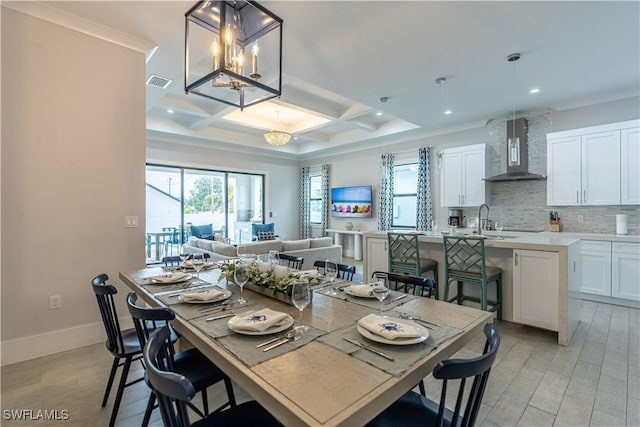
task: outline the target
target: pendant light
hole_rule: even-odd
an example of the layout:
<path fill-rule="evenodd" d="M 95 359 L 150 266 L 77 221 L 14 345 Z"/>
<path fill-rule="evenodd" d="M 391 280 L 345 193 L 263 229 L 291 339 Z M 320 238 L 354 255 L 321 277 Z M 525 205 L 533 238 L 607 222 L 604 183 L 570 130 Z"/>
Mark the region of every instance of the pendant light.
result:
<path fill-rule="evenodd" d="M 507 139 L 508 155 L 508 166 L 520 166 L 520 144 L 519 137 L 516 136 L 515 125 L 515 107 L 516 87 L 515 64 L 520 58 L 520 53 L 514 53 L 507 56 L 507 60 L 512 63 L 512 81 L 513 85 L 512 102 L 512 136 Z"/>
<path fill-rule="evenodd" d="M 291 138 L 291 134 L 283 131 L 277 130 L 271 130 L 263 135 L 265 139 L 270 145 L 276 146 L 280 146 L 285 145 L 289 142 Z M 279 120 L 279 111 L 276 111 L 276 122 L 280 121 Z"/>
<path fill-rule="evenodd" d="M 436 84 L 439 86 L 439 97 L 440 109 L 445 115 L 449 115 L 453 114 L 451 109 L 447 107 L 443 110 L 443 105 L 442 98 L 443 100 L 442 91 L 443 84 L 447 83 L 446 82 L 446 78 L 444 77 L 440 77 L 435 80 Z"/>

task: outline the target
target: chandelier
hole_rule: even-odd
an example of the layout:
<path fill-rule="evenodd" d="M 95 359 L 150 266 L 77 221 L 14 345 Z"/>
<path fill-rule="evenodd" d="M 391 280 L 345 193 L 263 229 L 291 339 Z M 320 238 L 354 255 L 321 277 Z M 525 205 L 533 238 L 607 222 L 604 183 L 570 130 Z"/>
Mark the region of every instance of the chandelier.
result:
<path fill-rule="evenodd" d="M 271 145 L 275 146 L 279 146 L 286 145 L 290 140 L 291 134 L 283 131 L 275 130 L 270 130 L 264 134 L 265 140 Z M 279 111 L 275 111 L 277 123 L 279 120 Z"/>
<path fill-rule="evenodd" d="M 277 146 L 281 146 L 287 144 L 290 140 L 291 134 L 282 131 L 272 130 L 264 134 L 265 140 L 271 145 Z"/>
<path fill-rule="evenodd" d="M 185 92 L 194 94 L 237 107 L 241 109 L 273 98 L 281 95 L 282 77 L 282 26 L 283 20 L 255 1 L 200 1 L 185 13 Z"/>

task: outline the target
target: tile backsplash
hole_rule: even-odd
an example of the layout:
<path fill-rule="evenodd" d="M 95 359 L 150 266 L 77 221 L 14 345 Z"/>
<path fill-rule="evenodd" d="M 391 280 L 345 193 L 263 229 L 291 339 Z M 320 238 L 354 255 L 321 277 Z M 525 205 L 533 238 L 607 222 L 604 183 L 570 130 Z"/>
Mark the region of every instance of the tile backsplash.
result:
<path fill-rule="evenodd" d="M 506 229 L 528 229 L 549 230 L 549 211 L 558 212 L 564 231 L 615 234 L 616 228 L 616 214 L 628 214 L 628 233 L 635 235 L 640 234 L 640 206 L 601 206 L 549 207 L 546 203 L 546 188 L 547 184 L 545 180 L 532 180 L 530 181 L 507 181 L 486 183 L 489 187 L 489 197 L 488 204 L 490 208 L 489 218 L 495 221 L 502 221 Z M 551 111 L 528 114 L 529 172 L 547 176 L 546 158 L 546 134 L 552 131 Z M 487 143 L 490 149 L 491 167 L 488 176 L 506 173 L 506 119 L 491 122 L 491 138 Z M 478 209 L 465 209 L 464 214 L 467 218 L 478 216 Z"/>

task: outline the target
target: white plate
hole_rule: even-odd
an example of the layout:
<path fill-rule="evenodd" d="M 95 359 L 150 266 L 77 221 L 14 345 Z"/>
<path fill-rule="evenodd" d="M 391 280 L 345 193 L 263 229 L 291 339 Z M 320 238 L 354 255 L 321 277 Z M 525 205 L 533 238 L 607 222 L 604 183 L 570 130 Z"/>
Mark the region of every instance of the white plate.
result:
<path fill-rule="evenodd" d="M 222 294 L 215 298 L 210 300 L 204 301 L 184 301 L 182 294 L 177 297 L 179 301 L 183 303 L 198 304 L 206 304 L 219 302 L 228 299 L 232 294 L 232 292 L 228 290 L 225 289 L 221 290 Z M 201 290 L 201 292 L 206 292 L 205 290 Z M 195 293 L 199 293 L 197 292 L 192 292 Z M 187 292 L 185 293 L 189 293 L 191 292 Z"/>
<path fill-rule="evenodd" d="M 376 298 L 375 295 L 367 295 L 367 296 L 359 294 L 352 293 L 350 290 L 350 287 L 348 286 L 343 289 L 345 293 L 351 296 L 361 298 L 374 299 Z"/>
<path fill-rule="evenodd" d="M 399 321 L 399 323 L 403 323 L 405 325 L 410 324 L 416 328 L 421 335 L 420 337 L 402 339 L 390 340 L 378 335 L 373 333 L 357 324 L 357 329 L 360 334 L 366 338 L 376 342 L 392 345 L 410 345 L 420 343 L 426 340 L 429 335 L 429 331 L 424 327 L 413 322 L 409 322 L 405 320 L 393 318 L 389 318 L 389 320 L 394 321 Z"/>
<path fill-rule="evenodd" d="M 171 277 L 167 277 L 160 280 L 154 279 L 158 276 L 153 276 L 145 278 L 150 284 L 158 284 L 158 285 L 179 283 L 190 280 L 194 276 L 180 272 L 174 272 L 176 273 L 171 273 Z"/>
<path fill-rule="evenodd" d="M 201 270 L 202 271 L 212 269 L 217 267 L 218 265 L 217 263 L 213 262 L 206 262 Z M 177 267 L 179 268 L 183 268 L 191 271 L 195 271 L 192 264 L 185 264 L 184 266 Z M 190 263 L 190 261 L 187 261 L 187 263 Z"/>
<path fill-rule="evenodd" d="M 234 329 L 233 324 L 240 317 L 237 315 L 228 320 L 228 327 L 235 332 L 240 334 L 247 335 L 267 335 L 277 333 L 286 330 L 294 324 L 294 319 L 289 314 L 282 324 L 275 325 L 271 327 L 264 331 L 254 331 L 238 330 Z"/>

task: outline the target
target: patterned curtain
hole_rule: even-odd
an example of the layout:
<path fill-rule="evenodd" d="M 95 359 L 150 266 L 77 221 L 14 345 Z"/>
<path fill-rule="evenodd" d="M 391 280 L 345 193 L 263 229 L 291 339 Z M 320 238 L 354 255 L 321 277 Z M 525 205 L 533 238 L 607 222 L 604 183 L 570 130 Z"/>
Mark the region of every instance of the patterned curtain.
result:
<path fill-rule="evenodd" d="M 323 236 L 328 225 L 329 208 L 330 203 L 329 196 L 329 176 L 330 168 L 329 164 L 322 165 L 321 180 L 322 203 L 321 224 L 321 236 Z"/>
<path fill-rule="evenodd" d="M 394 176 L 393 172 L 394 166 L 394 155 L 390 153 L 381 155 L 381 170 L 379 215 L 378 216 L 378 230 L 382 231 L 389 230 L 392 224 L 393 206 Z"/>
<path fill-rule="evenodd" d="M 432 231 L 431 223 L 433 219 L 433 210 L 432 199 L 431 178 L 430 155 L 430 148 L 419 148 L 419 164 L 418 169 L 416 223 L 416 229 L 419 231 Z"/>
<path fill-rule="evenodd" d="M 310 209 L 310 171 L 309 167 L 302 167 L 300 170 L 300 175 L 299 179 L 300 187 L 299 202 L 300 206 L 299 229 L 299 238 L 302 239 L 311 238 Z"/>

